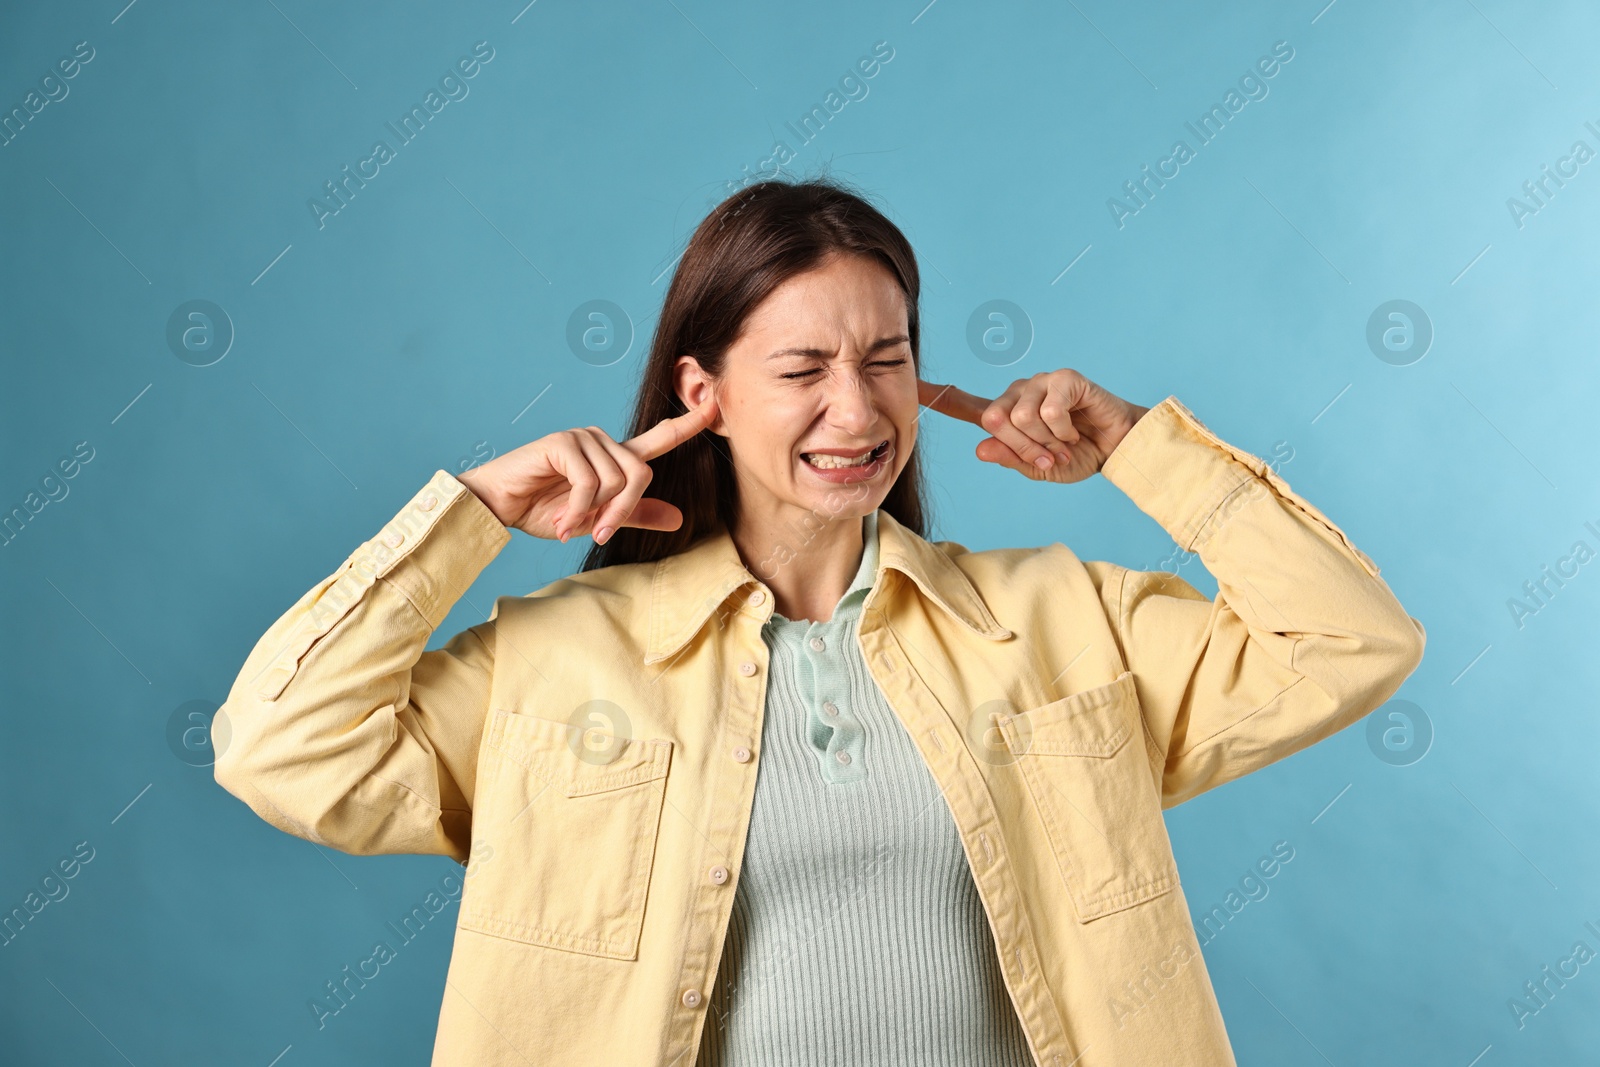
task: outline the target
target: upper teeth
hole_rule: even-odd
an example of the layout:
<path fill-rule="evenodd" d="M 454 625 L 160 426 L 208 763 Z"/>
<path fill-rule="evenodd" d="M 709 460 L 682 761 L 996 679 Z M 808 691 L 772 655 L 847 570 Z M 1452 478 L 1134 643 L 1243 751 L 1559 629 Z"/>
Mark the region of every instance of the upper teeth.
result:
<path fill-rule="evenodd" d="M 858 466 L 869 462 L 876 451 L 875 447 L 853 459 L 833 455 L 810 453 L 803 454 L 804 458 L 813 465 L 819 468 L 832 468 Z"/>

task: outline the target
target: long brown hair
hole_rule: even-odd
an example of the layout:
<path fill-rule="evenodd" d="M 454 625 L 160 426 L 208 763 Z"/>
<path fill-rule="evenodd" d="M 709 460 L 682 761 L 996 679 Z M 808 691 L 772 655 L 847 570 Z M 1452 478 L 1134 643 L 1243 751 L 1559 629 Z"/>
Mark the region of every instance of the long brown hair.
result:
<path fill-rule="evenodd" d="M 673 367 L 679 355 L 693 355 L 710 378 L 722 377 L 726 351 L 738 337 L 747 315 L 780 284 L 819 265 L 829 254 L 840 252 L 874 257 L 894 275 L 905 295 L 912 360 L 920 378 L 919 274 L 913 250 L 902 232 L 872 204 L 837 178 L 823 177 L 799 181 L 767 180 L 743 188 L 718 204 L 696 227 L 666 293 L 625 438 L 635 437 L 664 419 L 687 413 L 673 386 Z M 649 462 L 654 474 L 645 494 L 677 505 L 685 518 L 679 530 L 669 532 L 620 527 L 605 544 L 592 544 L 579 571 L 632 562 L 651 562 L 685 550 L 710 533 L 736 529 L 740 505 L 733 468 L 722 438 L 708 430 Z M 916 449 L 880 506 L 908 529 L 925 537 L 924 484 Z"/>

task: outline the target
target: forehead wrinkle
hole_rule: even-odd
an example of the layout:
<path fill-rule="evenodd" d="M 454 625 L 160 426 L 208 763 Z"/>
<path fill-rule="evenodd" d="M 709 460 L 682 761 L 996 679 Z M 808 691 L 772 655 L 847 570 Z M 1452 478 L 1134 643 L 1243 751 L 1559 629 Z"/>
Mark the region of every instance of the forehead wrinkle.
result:
<path fill-rule="evenodd" d="M 788 347 L 771 353 L 765 358 L 769 360 L 786 356 L 794 356 L 813 359 L 831 359 L 838 353 L 812 347 Z M 882 337 L 872 342 L 867 348 L 866 355 L 870 356 L 879 351 L 902 344 L 909 344 L 909 335 L 902 333 Z"/>

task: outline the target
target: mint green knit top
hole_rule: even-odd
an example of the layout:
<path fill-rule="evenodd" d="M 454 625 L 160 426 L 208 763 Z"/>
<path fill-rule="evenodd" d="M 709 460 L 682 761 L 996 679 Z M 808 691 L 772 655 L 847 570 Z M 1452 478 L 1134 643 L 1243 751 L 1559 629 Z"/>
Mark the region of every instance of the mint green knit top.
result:
<path fill-rule="evenodd" d="M 864 551 L 856 574 L 828 621 L 790 620 L 775 612 L 761 631 L 770 653 L 764 722 L 751 819 L 723 954 L 710 999 L 697 1067 L 926 1067 L 935 1063 L 974 1067 L 1031 1067 L 1033 1060 L 1001 976 L 992 936 L 953 818 L 930 771 L 866 668 L 856 637 L 861 607 L 877 574 L 878 514 L 863 518 Z"/>

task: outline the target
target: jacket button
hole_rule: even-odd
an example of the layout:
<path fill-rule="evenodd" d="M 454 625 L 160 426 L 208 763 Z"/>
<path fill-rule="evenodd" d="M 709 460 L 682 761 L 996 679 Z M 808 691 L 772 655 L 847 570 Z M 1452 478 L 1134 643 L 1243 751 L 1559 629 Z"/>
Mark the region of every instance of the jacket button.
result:
<path fill-rule="evenodd" d="M 748 603 L 752 605 L 759 605 L 763 603 L 765 599 L 765 594 L 763 590 L 758 589 L 750 593 L 748 599 Z"/>
<path fill-rule="evenodd" d="M 682 996 L 682 1001 L 686 1007 L 695 1008 L 701 1003 L 701 995 L 699 991 L 695 989 L 687 989 Z"/>
<path fill-rule="evenodd" d="M 739 669 L 742 674 L 746 676 L 752 676 L 756 671 L 756 665 L 750 661 L 741 662 Z"/>
<path fill-rule="evenodd" d="M 725 884 L 728 881 L 729 873 L 726 867 L 721 865 L 715 865 L 710 868 L 708 872 L 709 878 L 712 883 L 719 885 Z"/>
<path fill-rule="evenodd" d="M 438 501 L 437 496 L 430 494 L 419 500 L 419 508 L 424 511 L 430 511 L 437 505 Z"/>
<path fill-rule="evenodd" d="M 731 753 L 732 757 L 736 762 L 745 763 L 749 761 L 751 757 L 751 752 L 747 747 L 739 746 L 733 749 Z"/>
<path fill-rule="evenodd" d="M 403 541 L 403 536 L 396 532 L 389 532 L 384 537 L 385 543 L 391 547 L 398 547 Z"/>

